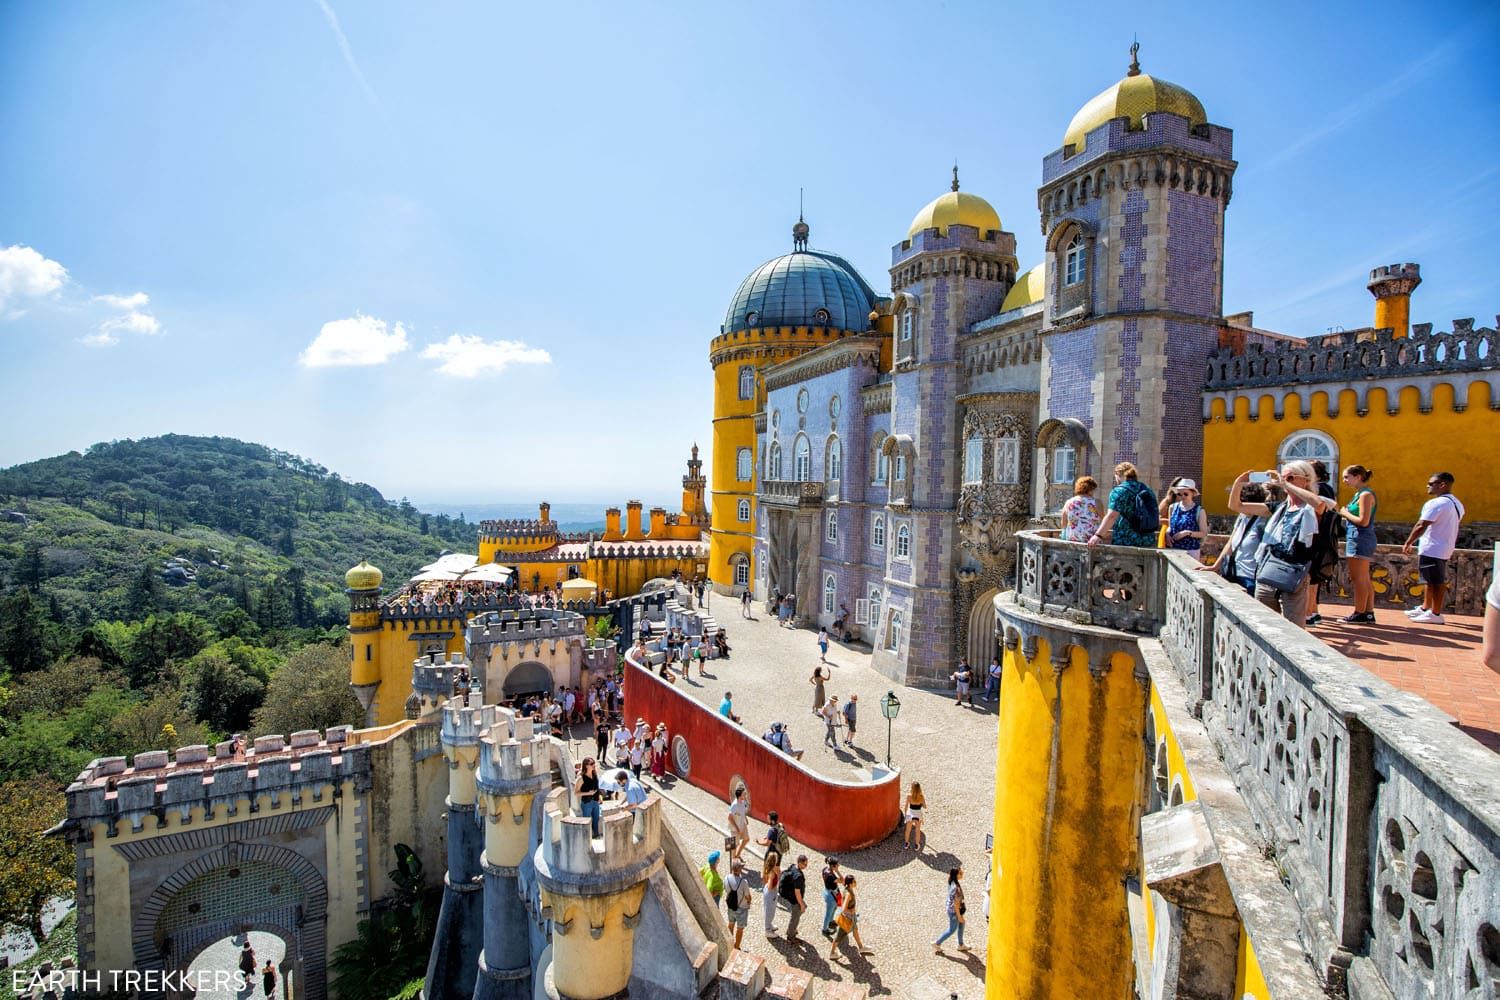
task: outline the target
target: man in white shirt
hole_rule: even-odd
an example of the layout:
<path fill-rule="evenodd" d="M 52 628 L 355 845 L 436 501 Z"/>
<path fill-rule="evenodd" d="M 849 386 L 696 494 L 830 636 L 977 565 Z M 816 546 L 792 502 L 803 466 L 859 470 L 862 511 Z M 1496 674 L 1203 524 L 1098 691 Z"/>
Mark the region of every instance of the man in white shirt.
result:
<path fill-rule="evenodd" d="M 1459 527 L 1465 512 L 1463 505 L 1451 494 L 1455 476 L 1447 472 L 1438 472 L 1429 477 L 1425 489 L 1433 497 L 1424 504 L 1417 522 L 1403 546 L 1403 553 L 1410 554 L 1415 543 L 1418 556 L 1418 569 L 1425 586 L 1422 606 L 1407 613 L 1413 622 L 1424 624 L 1444 624 L 1442 612 L 1447 594 L 1446 566 L 1456 546 Z"/>

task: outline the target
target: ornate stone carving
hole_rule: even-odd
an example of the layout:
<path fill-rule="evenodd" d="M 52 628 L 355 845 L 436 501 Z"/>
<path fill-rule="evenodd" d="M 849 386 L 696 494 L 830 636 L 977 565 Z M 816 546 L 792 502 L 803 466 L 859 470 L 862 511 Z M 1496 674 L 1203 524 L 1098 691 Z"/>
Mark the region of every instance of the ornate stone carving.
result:
<path fill-rule="evenodd" d="M 1238 356 L 1229 347 L 1217 349 L 1208 360 L 1205 389 L 1209 391 L 1256 386 L 1285 386 L 1290 384 L 1334 382 L 1500 369 L 1500 336 L 1494 328 L 1474 329 L 1472 319 L 1455 321 L 1453 332 L 1432 334 L 1430 324 L 1416 324 L 1408 337 L 1396 338 L 1391 331 L 1354 331 L 1307 338 L 1306 344 L 1282 343 L 1269 350 L 1263 345 L 1251 344 Z"/>

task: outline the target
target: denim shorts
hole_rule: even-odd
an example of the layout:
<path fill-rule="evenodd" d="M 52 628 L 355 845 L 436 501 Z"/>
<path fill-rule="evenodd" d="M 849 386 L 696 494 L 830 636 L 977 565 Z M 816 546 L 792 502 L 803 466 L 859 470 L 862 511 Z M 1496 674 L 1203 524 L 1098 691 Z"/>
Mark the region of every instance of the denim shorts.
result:
<path fill-rule="evenodd" d="M 1372 559 L 1376 552 L 1377 540 L 1374 531 L 1369 529 L 1359 529 L 1352 526 L 1346 533 L 1344 552 L 1345 558 L 1353 558 Z"/>

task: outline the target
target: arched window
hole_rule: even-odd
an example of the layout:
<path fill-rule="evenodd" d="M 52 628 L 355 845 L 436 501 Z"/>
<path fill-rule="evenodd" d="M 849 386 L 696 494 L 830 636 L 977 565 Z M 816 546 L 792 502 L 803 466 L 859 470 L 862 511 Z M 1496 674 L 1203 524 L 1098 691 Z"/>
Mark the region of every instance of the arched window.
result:
<path fill-rule="evenodd" d="M 899 651 L 901 638 L 904 622 L 903 612 L 899 609 L 891 609 L 886 648 L 890 651 Z"/>
<path fill-rule="evenodd" d="M 780 443 L 773 441 L 769 448 L 767 457 L 766 476 L 767 480 L 780 480 L 782 476 L 782 453 Z"/>
<path fill-rule="evenodd" d="M 824 614 L 833 614 L 836 604 L 837 585 L 835 575 L 827 572 L 824 576 L 822 597 L 823 609 Z"/>
<path fill-rule="evenodd" d="M 1336 442 L 1326 433 L 1315 430 L 1302 430 L 1292 434 L 1283 440 L 1278 450 L 1278 465 L 1292 460 L 1323 461 L 1333 475 L 1338 468 L 1338 448 Z"/>
<path fill-rule="evenodd" d="M 1082 233 L 1076 233 L 1068 245 L 1065 252 L 1065 285 L 1071 285 L 1083 282 L 1085 275 L 1087 253 Z"/>
<path fill-rule="evenodd" d="M 838 542 L 838 523 L 836 510 L 830 509 L 826 515 L 825 537 L 827 542 L 834 543 Z"/>
<path fill-rule="evenodd" d="M 877 514 L 873 517 L 871 536 L 872 547 L 884 550 L 886 541 L 886 524 L 884 515 Z"/>
<path fill-rule="evenodd" d="M 902 523 L 897 529 L 895 544 L 895 556 L 899 559 L 908 559 L 910 555 L 911 533 L 909 524 Z"/>
<path fill-rule="evenodd" d="M 1016 434 L 1006 434 L 996 439 L 995 455 L 994 480 L 997 484 L 1013 485 L 1020 483 L 1020 441 Z"/>
<path fill-rule="evenodd" d="M 746 499 L 742 499 L 738 501 L 737 510 L 737 517 L 739 522 L 744 523 L 750 522 L 751 518 L 751 508 L 750 501 Z"/>
<path fill-rule="evenodd" d="M 750 448 L 741 447 L 737 451 L 737 463 L 736 470 L 737 480 L 741 482 L 747 482 L 751 480 L 753 467 L 752 452 Z"/>
<path fill-rule="evenodd" d="M 749 558 L 741 552 L 731 555 L 729 560 L 735 586 L 748 586 L 750 578 L 750 565 Z"/>
<path fill-rule="evenodd" d="M 795 448 L 794 467 L 795 473 L 794 477 L 796 481 L 803 482 L 810 480 L 811 462 L 810 443 L 805 436 L 799 435 L 796 441 Z"/>
<path fill-rule="evenodd" d="M 868 620 L 871 625 L 878 629 L 881 618 L 881 607 L 883 599 L 881 588 L 871 586 L 869 590 L 869 601 Z"/>
<path fill-rule="evenodd" d="M 753 400 L 755 396 L 755 368 L 751 365 L 744 365 L 739 368 L 738 376 L 739 382 L 738 396 L 740 400 Z"/>
<path fill-rule="evenodd" d="M 1057 484 L 1068 484 L 1073 482 L 1076 477 L 1076 449 L 1070 445 L 1060 445 L 1054 449 L 1052 465 L 1052 483 Z"/>
<path fill-rule="evenodd" d="M 825 462 L 825 479 L 829 481 L 840 481 L 842 477 L 842 450 L 840 441 L 836 436 L 832 436 L 828 444 Z"/>
<path fill-rule="evenodd" d="M 889 464 L 888 457 L 883 454 L 883 446 L 886 436 L 883 432 L 877 431 L 874 438 L 873 461 L 871 466 L 874 471 L 872 482 L 876 484 L 889 484 Z"/>
<path fill-rule="evenodd" d="M 967 485 L 981 483 L 983 478 L 983 438 L 976 433 L 967 438 L 965 442 L 963 483 Z"/>

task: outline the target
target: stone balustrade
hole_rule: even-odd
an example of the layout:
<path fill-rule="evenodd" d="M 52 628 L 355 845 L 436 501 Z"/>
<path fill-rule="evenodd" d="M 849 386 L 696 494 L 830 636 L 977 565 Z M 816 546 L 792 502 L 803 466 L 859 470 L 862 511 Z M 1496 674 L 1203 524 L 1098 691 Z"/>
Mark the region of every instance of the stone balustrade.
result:
<path fill-rule="evenodd" d="M 1301 945 L 1328 986 L 1356 997 L 1490 996 L 1500 981 L 1500 758 L 1452 726 L 1449 718 L 1422 698 L 1394 688 L 1212 574 L 1197 572 L 1188 554 L 1101 546 L 1092 550 L 1035 531 L 1019 536 L 1021 574 L 1015 600 L 1030 611 L 1072 622 L 1158 635 L 1172 674 L 1170 687 L 1186 690 L 1188 709 L 1198 717 L 1297 903 Z M 1125 580 L 1136 581 L 1135 597 L 1123 602 L 1108 595 Z"/>
<path fill-rule="evenodd" d="M 774 480 L 760 480 L 757 496 L 761 502 L 784 506 L 816 506 L 824 501 L 825 483 L 818 481 Z"/>

